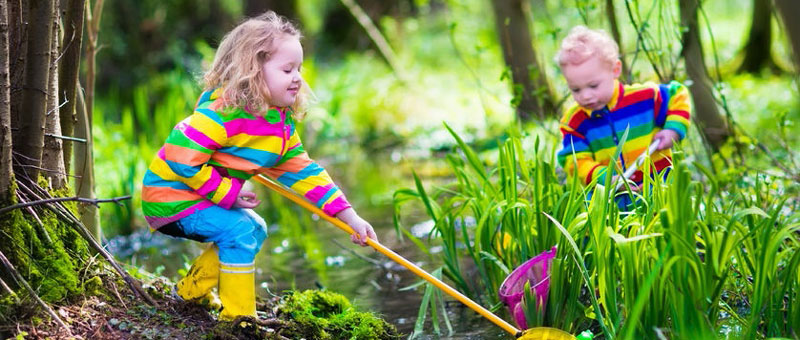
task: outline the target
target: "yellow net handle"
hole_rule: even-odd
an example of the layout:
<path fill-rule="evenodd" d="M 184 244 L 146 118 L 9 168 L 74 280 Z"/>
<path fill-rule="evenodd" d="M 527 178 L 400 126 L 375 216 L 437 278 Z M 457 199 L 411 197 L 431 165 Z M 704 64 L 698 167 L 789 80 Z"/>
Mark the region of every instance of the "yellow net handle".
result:
<path fill-rule="evenodd" d="M 456 299 L 516 337 L 520 337 L 520 330 L 473 301 L 434 276 L 402 257 L 373 239 L 367 239 L 366 243 L 378 251 L 440 289 L 452 297 Z M 321 217 L 340 229 L 352 235 L 354 232 L 351 227 L 337 218 L 328 215 L 319 208 L 294 193 L 289 191 L 280 184 L 275 183 L 263 176 L 257 175 L 252 178 L 264 185 L 296 203 L 307 210 Z"/>

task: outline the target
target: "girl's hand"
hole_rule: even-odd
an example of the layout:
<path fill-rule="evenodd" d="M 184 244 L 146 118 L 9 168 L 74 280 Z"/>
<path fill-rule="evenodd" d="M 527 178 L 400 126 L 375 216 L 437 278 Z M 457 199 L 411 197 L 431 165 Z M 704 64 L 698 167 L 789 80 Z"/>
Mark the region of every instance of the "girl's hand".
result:
<path fill-rule="evenodd" d="M 258 206 L 261 201 L 257 197 L 255 193 L 250 191 L 242 190 L 237 198 L 235 203 L 233 204 L 233 208 L 239 208 L 252 209 Z"/>
<path fill-rule="evenodd" d="M 366 241 L 368 237 L 378 242 L 377 237 L 371 225 L 366 221 L 356 214 L 355 210 L 351 208 L 346 209 L 341 211 L 335 216 L 350 226 L 355 232 L 351 237 L 352 242 L 363 246 L 367 245 Z"/>
<path fill-rule="evenodd" d="M 660 140 L 660 142 L 656 149 L 657 150 L 662 150 L 671 148 L 673 146 L 674 142 L 679 140 L 678 134 L 674 130 L 668 129 L 664 129 L 655 134 L 653 138 L 655 140 Z"/>

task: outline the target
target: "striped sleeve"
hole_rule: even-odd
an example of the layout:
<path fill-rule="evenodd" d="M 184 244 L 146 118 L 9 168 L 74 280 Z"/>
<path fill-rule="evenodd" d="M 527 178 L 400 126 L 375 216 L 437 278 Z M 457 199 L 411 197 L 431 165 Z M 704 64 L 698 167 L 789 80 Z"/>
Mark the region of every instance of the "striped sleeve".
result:
<path fill-rule="evenodd" d="M 216 112 L 206 109 L 198 109 L 188 118 L 178 124 L 167 139 L 165 144 L 159 153 L 159 158 L 164 162 L 154 168 L 157 172 L 159 167 L 166 167 L 175 174 L 176 179 L 191 187 L 195 192 L 223 208 L 230 209 L 234 204 L 242 186 L 242 181 L 223 176 L 212 166 L 207 163 L 214 151 L 226 144 L 227 133 L 223 124 Z"/>
<path fill-rule="evenodd" d="M 684 85 L 676 81 L 673 81 L 668 84 L 660 86 L 666 87 L 666 91 L 661 91 L 661 93 L 667 92 L 668 98 L 664 99 L 668 102 L 667 106 L 666 119 L 663 128 L 673 130 L 679 135 L 680 139 L 685 138 L 689 125 L 691 109 L 691 103 L 689 91 Z"/>
<path fill-rule="evenodd" d="M 595 161 L 594 156 L 587 139 L 584 135 L 579 132 L 579 126 L 587 116 L 577 108 L 568 110 L 561 122 L 560 127 L 563 136 L 561 149 L 556 156 L 559 163 L 564 169 L 567 175 L 571 177 L 577 174 L 579 180 L 584 184 L 589 184 L 595 177 L 599 183 L 605 178 L 606 167 Z"/>
<path fill-rule="evenodd" d="M 321 209 L 330 216 L 334 216 L 339 212 L 351 206 L 340 189 L 334 183 L 327 171 L 309 157 L 303 147 L 295 128 L 287 143 L 288 149 L 277 164 L 271 168 L 263 170 L 264 174 L 276 180 L 301 195 Z"/>

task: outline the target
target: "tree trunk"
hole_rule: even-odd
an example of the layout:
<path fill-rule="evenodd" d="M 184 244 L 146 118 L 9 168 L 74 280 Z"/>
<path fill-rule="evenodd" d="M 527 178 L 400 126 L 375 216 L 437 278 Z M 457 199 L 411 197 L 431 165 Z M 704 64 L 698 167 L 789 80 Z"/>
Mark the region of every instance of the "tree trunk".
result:
<path fill-rule="evenodd" d="M 21 173 L 35 181 L 38 177 L 44 139 L 44 120 L 46 112 L 47 98 L 48 76 L 50 68 L 50 52 L 52 23 L 51 18 L 55 0 L 33 0 L 29 1 L 30 24 L 26 56 L 23 95 L 20 119 L 20 136 L 14 140 L 14 147 L 19 151 Z"/>
<path fill-rule="evenodd" d="M 692 116 L 705 140 L 715 151 L 731 136 L 725 117 L 720 114 L 712 90 L 712 82 L 708 75 L 704 59 L 699 33 L 697 16 L 699 5 L 698 0 L 679 0 L 681 16 L 681 26 L 687 28 L 683 34 L 682 41 L 683 45 L 682 54 L 685 61 L 687 73 L 692 82 L 689 89 L 692 96 L 694 112 Z"/>
<path fill-rule="evenodd" d="M 79 100 L 78 117 L 79 123 L 78 128 L 85 130 L 79 135 L 87 140 L 81 153 L 84 158 L 81 163 L 83 168 L 75 171 L 82 176 L 77 192 L 78 196 L 88 198 L 95 198 L 94 189 L 92 127 L 94 88 L 95 57 L 97 52 L 97 39 L 99 32 L 99 26 L 104 0 L 97 0 L 92 11 L 87 13 L 87 34 L 88 40 L 86 56 L 87 60 L 87 85 L 85 101 L 82 92 L 78 94 Z M 80 217 L 82 222 L 98 241 L 102 240 L 102 230 L 99 220 L 99 213 L 96 207 L 84 204 L 79 206 Z"/>
<path fill-rule="evenodd" d="M 48 78 L 47 108 L 46 108 L 44 144 L 42 154 L 42 168 L 47 170 L 43 174 L 48 180 L 52 189 L 60 189 L 66 187 L 66 175 L 63 158 L 63 140 L 59 137 L 55 137 L 62 135 L 60 124 L 58 85 L 58 57 L 60 52 L 59 43 L 59 24 L 52 24 L 50 67 Z M 57 8 L 53 8 L 51 21 L 54 23 L 59 23 L 59 12 Z"/>
<path fill-rule="evenodd" d="M 800 11 L 800 3 L 796 0 L 775 0 L 775 4 L 780 14 L 792 48 L 795 68 L 795 73 L 800 75 L 800 20 L 798 20 L 797 15 Z"/>
<path fill-rule="evenodd" d="M 753 0 L 753 5 L 752 20 L 747 42 L 742 51 L 744 55 L 743 61 L 737 72 L 758 73 L 765 66 L 769 66 L 774 69 L 776 68 L 771 58 L 771 40 L 772 36 L 771 25 L 771 1 L 765 0 Z"/>
<path fill-rule="evenodd" d="M 13 196 L 11 183 L 13 179 L 13 175 L 11 158 L 12 140 L 10 105 L 10 86 L 9 63 L 9 33 L 7 0 L 0 0 L 0 205 L 5 205 L 10 202 Z"/>
<path fill-rule="evenodd" d="M 27 21 L 22 19 L 27 17 L 27 6 L 22 6 L 22 0 L 12 0 L 8 2 L 9 36 L 9 61 L 10 85 L 11 125 L 13 129 L 18 129 L 20 125 L 19 122 L 20 111 L 22 100 L 21 92 L 23 87 L 25 62 L 25 53 L 27 49 Z M 16 157 L 12 154 L 12 160 Z"/>
<path fill-rule="evenodd" d="M 75 147 L 75 158 L 74 162 L 75 168 L 75 191 L 78 197 L 93 199 L 96 198 L 94 188 L 94 177 L 92 124 L 88 118 L 88 114 L 85 103 L 83 93 L 79 91 L 76 97 L 77 104 L 76 108 L 77 118 L 77 122 L 75 130 L 76 137 L 85 139 L 87 143 L 78 143 Z M 96 206 L 89 204 L 78 203 L 78 211 L 80 216 L 80 220 L 98 241 L 102 240 L 102 230 L 99 217 L 99 212 Z"/>
<path fill-rule="evenodd" d="M 527 11 L 523 8 L 524 2 L 520 0 L 493 0 L 492 5 L 495 16 L 495 23 L 503 53 L 505 63 L 510 68 L 513 83 L 514 95 L 518 102 L 517 113 L 521 120 L 528 121 L 534 116 L 540 118 L 556 115 L 552 93 L 545 73 L 537 60 L 536 53 L 533 46 L 529 29 L 528 21 L 525 15 Z"/>
<path fill-rule="evenodd" d="M 0 52 L 0 129 L 2 133 L 2 145 L 0 149 L 0 198 L 3 202 L 28 202 L 40 199 L 48 193 L 36 185 L 38 178 L 36 168 L 27 167 L 14 178 L 9 166 L 22 164 L 39 166 L 44 140 L 44 120 L 48 103 L 48 85 L 55 83 L 56 72 L 50 73 L 51 54 L 52 30 L 56 24 L 53 15 L 55 2 L 34 0 L 0 0 L 0 25 L 2 33 Z M 8 211 L 0 217 L 0 250 L 36 291 L 45 302 L 56 302 L 81 291 L 79 268 L 85 265 L 89 254 L 86 244 L 74 229 L 43 206 Z M 29 152 L 14 156 L 11 161 L 11 147 L 18 147 L 24 142 L 22 150 L 38 149 L 38 156 Z M 14 110 L 19 113 L 17 126 L 12 124 L 9 113 L 15 102 L 21 103 Z M 14 76 L 21 70 L 8 67 L 24 67 L 24 76 Z M 7 270 L 0 270 L 0 275 L 5 277 Z M 56 154 L 51 157 L 60 159 L 64 155 Z M 30 25 L 26 36 L 26 25 Z M 22 7 L 23 2 L 28 9 Z"/>
<path fill-rule="evenodd" d="M 62 44 L 62 54 L 59 67 L 59 77 L 58 81 L 59 87 L 58 95 L 63 105 L 60 110 L 60 125 L 63 136 L 72 136 L 74 131 L 74 125 L 76 120 L 75 111 L 75 96 L 80 63 L 83 32 L 84 10 L 86 6 L 85 0 L 69 0 L 67 6 L 66 13 L 64 19 L 64 34 Z M 65 171 L 69 175 L 73 142 L 65 142 L 63 150 Z"/>
<path fill-rule="evenodd" d="M 299 19 L 297 11 L 297 4 L 296 0 L 247 0 L 245 4 L 245 16 L 250 17 L 258 16 L 268 10 L 272 10 L 278 14 L 286 17 L 295 22 L 299 22 Z"/>
<path fill-rule="evenodd" d="M 611 31 L 612 36 L 617 43 L 619 47 L 620 53 L 620 58 L 622 65 L 622 69 L 621 74 L 630 77 L 630 73 L 628 72 L 628 68 L 627 63 L 624 58 L 622 51 L 623 51 L 621 33 L 620 33 L 618 21 L 616 16 L 616 12 L 613 0 L 606 0 L 606 13 Z M 632 79 L 627 79 L 627 82 L 630 83 Z"/>

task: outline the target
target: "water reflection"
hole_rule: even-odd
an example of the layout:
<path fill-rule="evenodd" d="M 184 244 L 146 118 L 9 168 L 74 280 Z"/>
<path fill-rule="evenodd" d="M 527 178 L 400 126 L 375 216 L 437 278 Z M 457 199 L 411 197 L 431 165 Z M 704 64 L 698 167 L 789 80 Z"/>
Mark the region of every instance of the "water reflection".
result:
<path fill-rule="evenodd" d="M 353 245 L 345 233 L 293 205 L 287 200 L 274 194 L 260 192 L 264 202 L 258 211 L 270 224 L 268 237 L 256 260 L 258 293 L 264 297 L 290 289 L 310 289 L 325 288 L 345 295 L 357 306 L 380 314 L 405 334 L 412 334 L 423 294 L 415 290 L 400 290 L 422 280 L 372 249 Z M 361 215 L 373 224 L 382 244 L 429 271 L 437 267 L 410 242 L 400 242 L 393 228 L 392 194 L 397 189 L 414 187 L 409 164 L 399 165 L 396 152 L 384 155 L 355 154 L 348 158 L 329 160 L 325 166 Z M 195 242 L 180 240 L 144 230 L 128 236 L 110 240 L 106 245 L 118 258 L 131 264 L 176 279 L 180 276 L 178 271 L 186 268 L 193 258 L 201 253 L 202 246 Z M 448 312 L 454 331 L 451 336 L 438 336 L 433 333 L 429 315 L 422 339 L 512 339 L 503 330 L 456 301 L 448 304 Z M 418 221 L 405 221 L 417 231 L 431 227 L 431 222 L 425 222 L 423 213 L 413 214 L 404 211 L 403 216 L 418 216 Z M 417 163 L 413 167 L 423 172 L 426 168 L 445 166 L 435 163 Z M 440 328 L 446 334 L 447 328 L 442 324 Z M 416 208 L 408 204 L 408 209 Z"/>

